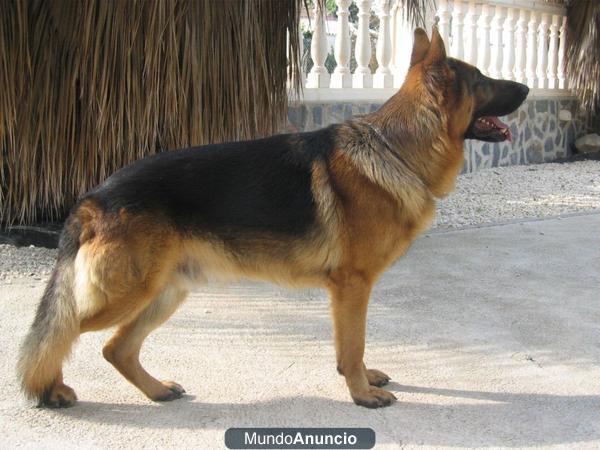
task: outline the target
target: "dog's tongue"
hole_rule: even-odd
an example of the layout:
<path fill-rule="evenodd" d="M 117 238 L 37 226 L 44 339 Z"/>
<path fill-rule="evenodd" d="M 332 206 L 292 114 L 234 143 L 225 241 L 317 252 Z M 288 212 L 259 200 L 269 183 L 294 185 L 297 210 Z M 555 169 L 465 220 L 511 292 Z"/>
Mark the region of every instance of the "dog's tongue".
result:
<path fill-rule="evenodd" d="M 497 117 L 493 116 L 490 116 L 486 119 L 495 125 L 496 127 L 502 130 L 506 130 L 506 134 L 508 142 L 512 142 L 512 134 L 510 129 L 508 125 L 504 123 Z"/>
<path fill-rule="evenodd" d="M 497 117 L 493 116 L 489 116 L 487 119 L 491 122 L 497 127 L 501 129 L 506 128 L 508 128 L 508 126 L 504 123 Z"/>

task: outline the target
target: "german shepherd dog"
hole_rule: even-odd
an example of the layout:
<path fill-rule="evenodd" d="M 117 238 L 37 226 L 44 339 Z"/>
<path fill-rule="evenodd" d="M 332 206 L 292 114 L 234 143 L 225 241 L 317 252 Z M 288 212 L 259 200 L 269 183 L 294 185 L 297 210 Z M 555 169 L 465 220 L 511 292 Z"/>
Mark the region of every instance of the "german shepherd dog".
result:
<path fill-rule="evenodd" d="M 330 293 L 338 371 L 344 376 L 354 403 L 372 408 L 390 405 L 396 397 L 382 387 L 391 379 L 381 371 L 367 368 L 363 361 L 367 307 L 371 290 L 381 273 L 406 251 L 411 242 L 425 229 L 434 213 L 435 199 L 448 195 L 463 164 L 463 143 L 466 138 L 497 142 L 512 138 L 508 127 L 496 117 L 511 113 L 525 100 L 529 89 L 524 84 L 487 78 L 477 68 L 446 56 L 443 40 L 434 26 L 431 42 L 422 28 L 415 31 L 409 72 L 400 90 L 374 113 L 313 132 L 279 135 L 257 140 L 212 145 L 156 154 L 122 169 L 77 201 L 62 231 L 56 266 L 43 294 L 30 330 L 22 346 L 17 369 L 26 395 L 49 407 L 68 407 L 76 401 L 75 392 L 63 382 L 62 365 L 79 334 L 115 326 L 116 332 L 103 348 L 103 356 L 129 381 L 154 401 L 167 401 L 181 397 L 185 390 L 176 382 L 156 380 L 139 363 L 140 348 L 147 335 L 170 317 L 193 287 L 213 279 L 255 278 L 295 286 L 325 287 Z"/>

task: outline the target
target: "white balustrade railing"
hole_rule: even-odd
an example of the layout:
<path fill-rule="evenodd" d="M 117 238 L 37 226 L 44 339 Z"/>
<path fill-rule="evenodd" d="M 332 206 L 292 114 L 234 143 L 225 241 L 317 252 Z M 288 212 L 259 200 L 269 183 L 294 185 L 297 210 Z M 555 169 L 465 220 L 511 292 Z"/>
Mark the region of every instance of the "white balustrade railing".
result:
<path fill-rule="evenodd" d="M 495 78 L 501 78 L 523 82 L 540 93 L 560 92 L 568 87 L 564 71 L 566 12 L 563 6 L 547 3 L 542 0 L 438 0 L 437 10 L 428 12 L 428 23 L 436 16 L 440 33 L 445 40 L 448 55 L 476 65 L 483 73 Z M 327 48 L 326 14 L 316 1 L 311 20 L 313 32 L 310 52 L 314 65 L 306 77 L 305 95 L 311 91 L 321 92 L 313 98 L 339 98 L 341 90 L 346 99 L 385 98 L 393 88 L 400 86 L 407 70 L 412 40 L 412 33 L 403 13 L 401 3 L 390 0 L 334 0 L 338 8 L 335 42 L 332 48 Z M 358 8 L 358 22 L 356 26 L 349 24 L 349 7 L 353 2 Z M 327 55 L 332 50 L 337 65 L 330 76 L 325 65 Z M 376 36 L 375 56 L 378 69 L 373 73 L 370 68 L 372 59 L 371 36 Z M 372 11 L 379 17 L 379 29 L 376 33 L 368 27 Z M 356 69 L 351 73 L 352 55 L 356 63 Z M 351 46 L 351 34 L 355 34 L 355 46 Z"/>

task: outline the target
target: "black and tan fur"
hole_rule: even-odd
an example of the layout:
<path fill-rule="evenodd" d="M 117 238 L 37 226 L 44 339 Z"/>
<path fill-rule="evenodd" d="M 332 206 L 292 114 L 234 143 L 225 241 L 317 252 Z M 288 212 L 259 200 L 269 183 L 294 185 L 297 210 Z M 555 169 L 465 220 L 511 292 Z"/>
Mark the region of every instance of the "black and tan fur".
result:
<path fill-rule="evenodd" d="M 382 387 L 390 378 L 380 371 L 366 368 L 363 362 L 367 305 L 372 286 L 385 269 L 403 254 L 415 237 L 426 228 L 434 212 L 435 199 L 449 194 L 463 162 L 464 138 L 503 140 L 506 130 L 482 128 L 480 118 L 486 114 L 503 115 L 515 110 L 527 96 L 527 88 L 519 83 L 487 79 L 472 66 L 446 57 L 440 34 L 434 29 L 431 43 L 424 32 L 417 29 L 409 73 L 401 90 L 375 113 L 314 132 L 280 135 L 253 141 L 213 145 L 159 154 L 120 170 L 78 202 L 67 221 L 61 237 L 57 264 L 40 304 L 31 329 L 23 345 L 18 368 L 25 394 L 48 406 L 70 406 L 77 400 L 74 391 L 62 382 L 62 364 L 80 333 L 116 326 L 116 333 L 103 349 L 104 356 L 121 374 L 153 400 L 169 400 L 180 397 L 184 391 L 177 383 L 156 380 L 141 367 L 138 356 L 145 337 L 171 315 L 193 287 L 215 279 L 257 278 L 295 286 L 320 286 L 330 291 L 338 370 L 344 376 L 354 402 L 371 408 L 388 405 L 396 398 Z"/>

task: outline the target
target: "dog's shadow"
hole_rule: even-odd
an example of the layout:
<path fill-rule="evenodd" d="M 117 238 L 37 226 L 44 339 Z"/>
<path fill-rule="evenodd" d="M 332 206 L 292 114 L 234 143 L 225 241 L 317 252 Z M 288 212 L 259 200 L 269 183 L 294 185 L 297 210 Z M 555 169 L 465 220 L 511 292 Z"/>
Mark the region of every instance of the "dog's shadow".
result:
<path fill-rule="evenodd" d="M 369 427 L 376 430 L 377 442 L 408 445 L 465 446 L 469 447 L 563 445 L 583 443 L 600 439 L 600 428 L 591 424 L 600 423 L 600 395 L 562 395 L 484 392 L 411 386 L 390 383 L 389 388 L 398 396 L 398 402 L 386 409 L 372 410 L 358 407 L 351 403 L 316 397 L 282 398 L 248 403 L 204 403 L 196 397 L 188 395 L 176 402 L 147 405 L 116 404 L 82 401 L 75 407 L 57 413 L 74 419 L 105 424 L 126 425 L 142 428 L 201 429 L 225 429 L 231 427 Z M 412 394 L 426 394 L 434 399 L 427 402 L 415 402 Z M 452 404 L 443 404 L 444 397 L 454 397 Z"/>

